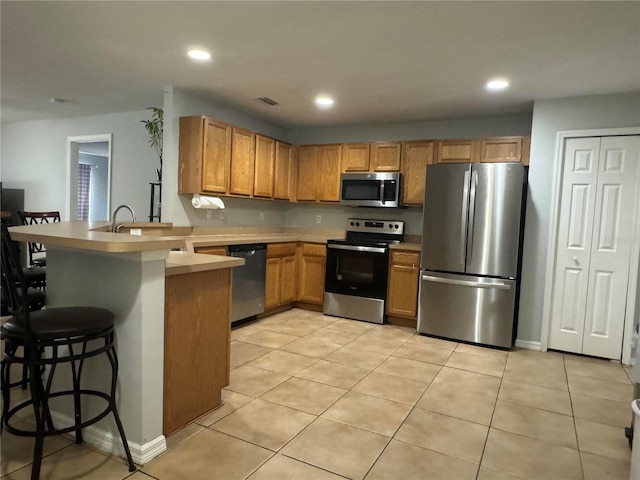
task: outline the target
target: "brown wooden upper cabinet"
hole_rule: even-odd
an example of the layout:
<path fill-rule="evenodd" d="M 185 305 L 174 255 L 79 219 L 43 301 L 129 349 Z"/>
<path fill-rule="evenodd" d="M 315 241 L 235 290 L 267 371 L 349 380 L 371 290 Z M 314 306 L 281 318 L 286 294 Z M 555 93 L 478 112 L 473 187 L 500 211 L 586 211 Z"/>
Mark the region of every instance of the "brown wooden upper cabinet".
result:
<path fill-rule="evenodd" d="M 179 178 L 178 193 L 184 194 L 203 193 L 228 193 L 229 185 L 229 167 L 231 156 L 231 129 L 229 125 L 200 116 L 180 117 L 179 152 Z"/>
<path fill-rule="evenodd" d="M 253 195 L 257 197 L 264 197 L 269 198 L 273 197 L 274 181 L 275 161 L 276 143 L 274 139 L 260 135 L 256 135 L 255 140 L 256 143 L 255 148 L 254 179 L 253 188 Z"/>
<path fill-rule="evenodd" d="M 273 194 L 273 198 L 279 199 L 290 200 L 292 197 L 293 186 L 294 148 L 289 144 L 277 141 L 276 140 L 275 155 L 274 185 Z"/>
<path fill-rule="evenodd" d="M 316 201 L 316 167 L 319 151 L 319 146 L 310 146 L 300 146 L 298 150 L 296 193 L 296 201 Z"/>
<path fill-rule="evenodd" d="M 355 143 L 353 144 L 347 144 L 343 145 L 342 156 L 342 172 L 368 172 L 370 163 L 370 152 L 371 148 L 369 143 Z"/>
<path fill-rule="evenodd" d="M 255 134 L 249 130 L 233 127 L 232 132 L 229 193 L 238 195 L 249 196 L 253 194 L 255 150 Z"/>
<path fill-rule="evenodd" d="M 371 170 L 375 172 L 396 172 L 400 171 L 401 153 L 401 142 L 379 142 L 372 144 L 371 150 Z"/>
<path fill-rule="evenodd" d="M 340 186 L 341 155 L 342 145 L 305 145 L 299 147 L 298 152 L 296 194 L 296 201 L 310 201 L 339 202 Z"/>
<path fill-rule="evenodd" d="M 317 164 L 317 171 L 319 178 L 318 200 L 322 202 L 338 202 L 340 199 L 340 180 L 341 158 L 341 145 L 321 145 Z"/>
<path fill-rule="evenodd" d="M 529 141 L 530 137 L 498 137 L 494 138 L 480 139 L 480 162 L 520 162 L 528 164 L 529 150 Z"/>
<path fill-rule="evenodd" d="M 342 172 L 395 172 L 400 171 L 402 143 L 398 142 L 379 142 L 375 143 L 360 143 L 344 144 L 342 150 Z"/>
<path fill-rule="evenodd" d="M 434 142 L 430 141 L 417 141 L 413 142 L 405 142 L 402 149 L 403 153 L 402 166 L 402 177 L 403 185 L 402 189 L 403 199 L 402 198 L 403 205 L 422 205 L 424 201 L 424 191 L 427 165 L 433 163 Z"/>
<path fill-rule="evenodd" d="M 437 163 L 461 163 L 476 162 L 478 144 L 476 140 L 462 139 L 454 139 L 452 140 L 443 140 L 437 141 Z"/>
<path fill-rule="evenodd" d="M 529 155 L 530 137 L 526 136 L 515 136 L 511 137 L 501 137 L 474 139 L 462 139 L 440 140 L 436 142 L 436 159 L 437 163 L 476 163 L 485 162 L 489 163 L 494 162 L 521 162 L 528 166 L 529 160 Z"/>

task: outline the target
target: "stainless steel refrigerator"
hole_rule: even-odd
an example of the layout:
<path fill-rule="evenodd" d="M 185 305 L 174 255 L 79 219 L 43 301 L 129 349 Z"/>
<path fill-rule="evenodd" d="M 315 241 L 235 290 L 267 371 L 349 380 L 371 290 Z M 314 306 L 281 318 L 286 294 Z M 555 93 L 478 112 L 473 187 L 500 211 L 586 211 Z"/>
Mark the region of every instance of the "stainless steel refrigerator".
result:
<path fill-rule="evenodd" d="M 497 163 L 492 164 L 440 164 L 427 166 L 426 178 L 421 260 L 421 273 L 418 322 L 418 332 L 453 339 L 507 348 L 511 347 L 514 339 L 516 306 L 519 289 L 519 264 L 522 229 L 521 222 L 527 173 L 520 163 Z"/>

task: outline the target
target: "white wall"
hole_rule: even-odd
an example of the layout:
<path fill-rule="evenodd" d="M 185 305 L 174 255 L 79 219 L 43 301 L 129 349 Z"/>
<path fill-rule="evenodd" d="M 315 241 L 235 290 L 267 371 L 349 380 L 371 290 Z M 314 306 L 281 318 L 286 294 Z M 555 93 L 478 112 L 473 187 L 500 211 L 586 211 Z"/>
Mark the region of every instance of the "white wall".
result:
<path fill-rule="evenodd" d="M 542 320 L 546 267 L 551 220 L 552 175 L 556 152 L 557 131 L 640 126 L 640 92 L 623 94 L 581 97 L 535 101 L 532 124 L 529 181 L 529 192 L 527 206 L 523 261 L 522 287 L 518 339 L 536 342 L 540 341 Z"/>
<path fill-rule="evenodd" d="M 2 124 L 2 138 L 0 168 L 4 188 L 23 188 L 25 192 L 25 209 L 37 211 L 59 210 L 64 219 L 68 219 L 65 191 L 66 187 L 67 137 L 113 133 L 112 153 L 112 205 L 129 204 L 134 208 L 138 217 L 142 220 L 148 215 L 149 183 L 155 179 L 155 170 L 158 166 L 157 156 L 147 143 L 147 135 L 140 120 L 149 118 L 149 111 L 137 111 L 109 115 Z"/>

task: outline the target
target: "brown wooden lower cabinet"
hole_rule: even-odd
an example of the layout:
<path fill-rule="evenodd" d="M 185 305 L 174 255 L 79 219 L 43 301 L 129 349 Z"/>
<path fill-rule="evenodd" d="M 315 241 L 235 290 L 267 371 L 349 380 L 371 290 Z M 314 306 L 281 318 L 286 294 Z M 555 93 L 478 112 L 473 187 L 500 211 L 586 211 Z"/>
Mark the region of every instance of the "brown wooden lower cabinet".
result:
<path fill-rule="evenodd" d="M 165 323 L 163 435 L 169 435 L 198 417 L 221 404 L 221 389 L 229 384 L 229 367 L 231 279 L 231 268 L 167 276 L 165 280 Z"/>
<path fill-rule="evenodd" d="M 276 243 L 267 245 L 267 258 L 266 271 L 265 294 L 265 308 L 272 308 L 291 303 L 296 300 L 296 260 L 297 242 L 288 242 L 286 243 Z"/>
<path fill-rule="evenodd" d="M 299 301 L 322 305 L 324 298 L 324 287 L 326 256 L 326 244 L 320 244 L 304 243 L 299 246 L 300 262 L 300 269 L 298 299 Z"/>
<path fill-rule="evenodd" d="M 409 318 L 417 318 L 417 303 L 420 268 L 420 256 L 419 252 L 409 251 L 392 250 L 391 253 L 388 284 L 387 307 L 386 305 L 387 314 L 397 316 Z"/>

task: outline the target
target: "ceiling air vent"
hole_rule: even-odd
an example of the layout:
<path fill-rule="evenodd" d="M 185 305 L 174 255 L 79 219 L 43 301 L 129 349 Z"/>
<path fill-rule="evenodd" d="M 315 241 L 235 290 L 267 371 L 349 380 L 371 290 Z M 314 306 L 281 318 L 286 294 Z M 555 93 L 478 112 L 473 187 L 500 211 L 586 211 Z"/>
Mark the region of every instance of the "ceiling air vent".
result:
<path fill-rule="evenodd" d="M 268 97 L 260 97 L 255 100 L 257 100 L 261 102 L 270 106 L 274 106 L 279 105 L 279 103 L 272 99 Z"/>

